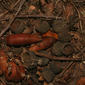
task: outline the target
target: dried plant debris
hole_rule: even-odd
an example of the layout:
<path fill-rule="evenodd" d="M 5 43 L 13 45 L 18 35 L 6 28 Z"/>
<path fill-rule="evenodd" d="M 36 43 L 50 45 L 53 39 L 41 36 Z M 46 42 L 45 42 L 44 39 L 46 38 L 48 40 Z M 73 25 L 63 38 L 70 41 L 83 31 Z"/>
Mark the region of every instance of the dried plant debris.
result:
<path fill-rule="evenodd" d="M 12 27 L 10 27 L 12 32 L 17 33 L 22 33 L 24 31 L 25 27 L 25 23 L 23 21 L 19 20 L 15 20 L 13 24 L 10 26 Z"/>
<path fill-rule="evenodd" d="M 84 66 L 85 60 L 85 10 L 85 1 L 83 0 L 1 0 L 0 3 L 0 85 L 85 85 L 85 81 L 84 83 L 85 77 L 85 64 Z"/>

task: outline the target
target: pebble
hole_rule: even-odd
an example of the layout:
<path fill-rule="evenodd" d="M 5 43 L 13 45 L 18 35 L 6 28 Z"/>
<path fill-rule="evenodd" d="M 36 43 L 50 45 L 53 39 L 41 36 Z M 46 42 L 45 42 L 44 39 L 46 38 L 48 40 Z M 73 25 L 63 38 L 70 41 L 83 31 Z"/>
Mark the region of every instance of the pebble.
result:
<path fill-rule="evenodd" d="M 24 21 L 23 23 L 22 21 L 17 19 L 18 20 L 15 20 L 13 24 L 11 26 L 11 31 L 14 33 L 22 33 L 24 31 L 25 27 Z"/>
<path fill-rule="evenodd" d="M 69 31 L 67 23 L 65 20 L 55 20 L 52 25 L 53 29 L 56 33 L 60 33 L 67 32 Z"/>
<path fill-rule="evenodd" d="M 43 66 L 47 65 L 49 63 L 49 59 L 45 58 L 39 58 L 38 63 L 38 65 Z"/>
<path fill-rule="evenodd" d="M 65 44 L 59 41 L 57 41 L 53 46 L 51 51 L 52 51 L 53 54 L 57 56 L 61 56 L 62 54 L 63 49 L 64 45 Z"/>
<path fill-rule="evenodd" d="M 67 32 L 62 32 L 64 33 L 60 33 L 58 34 L 59 38 L 59 41 L 64 42 L 70 42 L 72 38 L 72 36 Z"/>
<path fill-rule="evenodd" d="M 42 33 L 46 33 L 50 28 L 50 25 L 47 23 L 49 22 L 43 21 L 39 24 L 41 25 L 39 25 L 35 28 L 38 32 Z"/>
<path fill-rule="evenodd" d="M 52 61 L 49 65 L 50 70 L 55 74 L 57 74 L 61 73 L 63 69 L 56 63 L 58 62 Z"/>
<path fill-rule="evenodd" d="M 50 82 L 54 79 L 55 75 L 50 69 L 46 67 L 46 68 L 43 69 L 42 74 L 43 78 L 48 82 Z"/>
<path fill-rule="evenodd" d="M 62 53 L 67 56 L 72 55 L 74 51 L 73 46 L 72 48 L 71 44 L 66 44 L 63 49 L 63 52 Z"/>

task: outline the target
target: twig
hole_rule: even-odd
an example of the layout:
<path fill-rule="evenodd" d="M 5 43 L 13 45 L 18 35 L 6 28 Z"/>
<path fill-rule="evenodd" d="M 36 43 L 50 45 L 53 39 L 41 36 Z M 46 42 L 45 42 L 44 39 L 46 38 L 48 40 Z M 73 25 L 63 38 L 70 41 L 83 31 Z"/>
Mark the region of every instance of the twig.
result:
<path fill-rule="evenodd" d="M 0 36 L 1 37 L 9 28 L 11 24 L 12 24 L 16 17 L 19 13 L 25 1 L 26 0 L 22 0 L 18 9 L 15 15 L 13 16 L 12 17 L 8 25 L 5 29 L 1 31 Z"/>
<path fill-rule="evenodd" d="M 63 79 L 64 75 L 68 75 L 67 72 L 68 70 L 68 72 L 72 70 L 70 69 L 77 63 L 73 62 L 70 62 L 64 69 L 57 77 L 56 75 L 55 81 L 59 80 L 59 79 L 65 82 L 65 83 L 67 82 Z"/>
<path fill-rule="evenodd" d="M 19 18 L 22 19 L 35 18 L 39 18 L 52 19 L 57 19 L 55 20 L 59 19 L 62 19 L 62 17 L 52 16 L 48 16 L 36 15 L 29 15 L 25 14 L 27 15 L 20 15 L 15 18 Z"/>
<path fill-rule="evenodd" d="M 79 58 L 75 58 L 63 57 L 58 57 L 49 55 L 39 52 L 34 52 L 36 55 L 45 57 L 52 60 L 61 61 L 73 61 L 78 62 L 85 61 L 85 59 Z M 74 56 L 79 56 L 81 54 L 85 51 L 85 48 L 83 48 L 79 53 Z"/>
<path fill-rule="evenodd" d="M 6 12 L 0 14 L 0 18 L 8 13 L 8 11 L 4 11 Z"/>
<path fill-rule="evenodd" d="M 85 1 L 85 0 L 75 0 L 72 2 L 79 3 L 84 3 Z"/>
<path fill-rule="evenodd" d="M 13 5 L 12 9 L 16 7 L 16 5 L 21 1 L 19 0 Z"/>
<path fill-rule="evenodd" d="M 72 61 L 79 62 L 83 60 L 79 58 L 73 58 L 63 57 L 59 57 L 47 55 L 42 53 L 36 52 L 34 52 L 35 54 L 39 56 L 43 56 L 49 59 L 59 61 Z M 84 59 L 84 61 L 85 61 L 85 60 Z"/>
<path fill-rule="evenodd" d="M 69 63 L 62 72 L 58 77 L 61 78 L 66 72 L 68 69 L 70 72 L 70 68 L 74 66 L 76 63 L 72 61 L 72 62 Z M 78 56 L 84 52 L 85 50 L 85 48 L 84 48 L 75 56 Z"/>
<path fill-rule="evenodd" d="M 65 68 L 62 72 L 59 77 L 62 77 L 65 73 L 74 63 L 75 62 L 70 62 Z"/>
<path fill-rule="evenodd" d="M 71 1 L 72 4 L 76 10 L 78 14 L 79 19 L 81 19 L 81 15 L 79 11 L 75 5 L 72 1 L 72 0 Z M 81 34 L 83 29 L 82 24 L 82 20 L 80 20 L 80 24 Z"/>
<path fill-rule="evenodd" d="M 5 21 L 9 21 L 9 18 L 3 18 L 5 19 L 0 19 L 0 22 Z"/>
<path fill-rule="evenodd" d="M 16 6 L 20 1 L 21 0 L 18 0 L 11 8 L 10 10 L 14 9 Z M 8 10 L 4 12 L 5 13 L 0 14 L 0 18 L 5 15 L 10 11 Z"/>
<path fill-rule="evenodd" d="M 0 77 L 0 81 L 3 83 L 1 84 L 0 85 L 4 84 L 2 85 L 6 85 L 5 81 L 1 78 Z"/>

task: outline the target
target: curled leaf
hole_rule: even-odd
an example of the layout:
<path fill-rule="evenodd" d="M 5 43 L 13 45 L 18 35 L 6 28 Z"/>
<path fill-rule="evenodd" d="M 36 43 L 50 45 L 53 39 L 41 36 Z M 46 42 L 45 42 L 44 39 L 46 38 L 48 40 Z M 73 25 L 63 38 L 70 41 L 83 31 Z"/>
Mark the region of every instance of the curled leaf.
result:
<path fill-rule="evenodd" d="M 19 81 L 23 79 L 25 75 L 25 69 L 23 65 L 21 66 L 16 65 L 14 62 L 9 62 L 8 65 L 9 63 L 8 69 L 7 69 L 5 74 L 6 80 L 11 81 Z"/>
<path fill-rule="evenodd" d="M 34 45 L 29 48 L 30 51 L 37 51 L 45 49 L 51 46 L 56 40 L 54 38 L 48 37 L 49 38 L 45 38 L 39 43 Z"/>
<path fill-rule="evenodd" d="M 56 39 L 58 39 L 58 35 L 57 34 L 50 31 L 49 31 L 41 36 L 46 37 L 52 37 Z"/>
<path fill-rule="evenodd" d="M 31 34 L 21 33 L 23 34 L 18 34 L 8 35 L 6 38 L 6 43 L 9 45 L 24 45 L 31 44 L 37 42 L 41 40 L 41 37 L 37 34 Z"/>
<path fill-rule="evenodd" d="M 9 63 L 8 69 L 7 69 L 5 74 L 6 80 L 10 81 L 14 80 L 14 79 L 16 75 L 17 69 L 17 65 L 13 62 L 9 62 L 8 65 Z"/>

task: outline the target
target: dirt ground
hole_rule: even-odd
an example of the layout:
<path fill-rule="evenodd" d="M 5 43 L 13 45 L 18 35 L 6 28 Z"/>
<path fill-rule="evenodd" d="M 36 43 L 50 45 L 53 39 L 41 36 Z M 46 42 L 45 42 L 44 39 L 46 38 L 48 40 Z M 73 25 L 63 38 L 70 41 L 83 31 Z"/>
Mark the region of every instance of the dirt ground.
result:
<path fill-rule="evenodd" d="M 85 0 L 0 0 L 0 85 L 85 85 Z"/>

